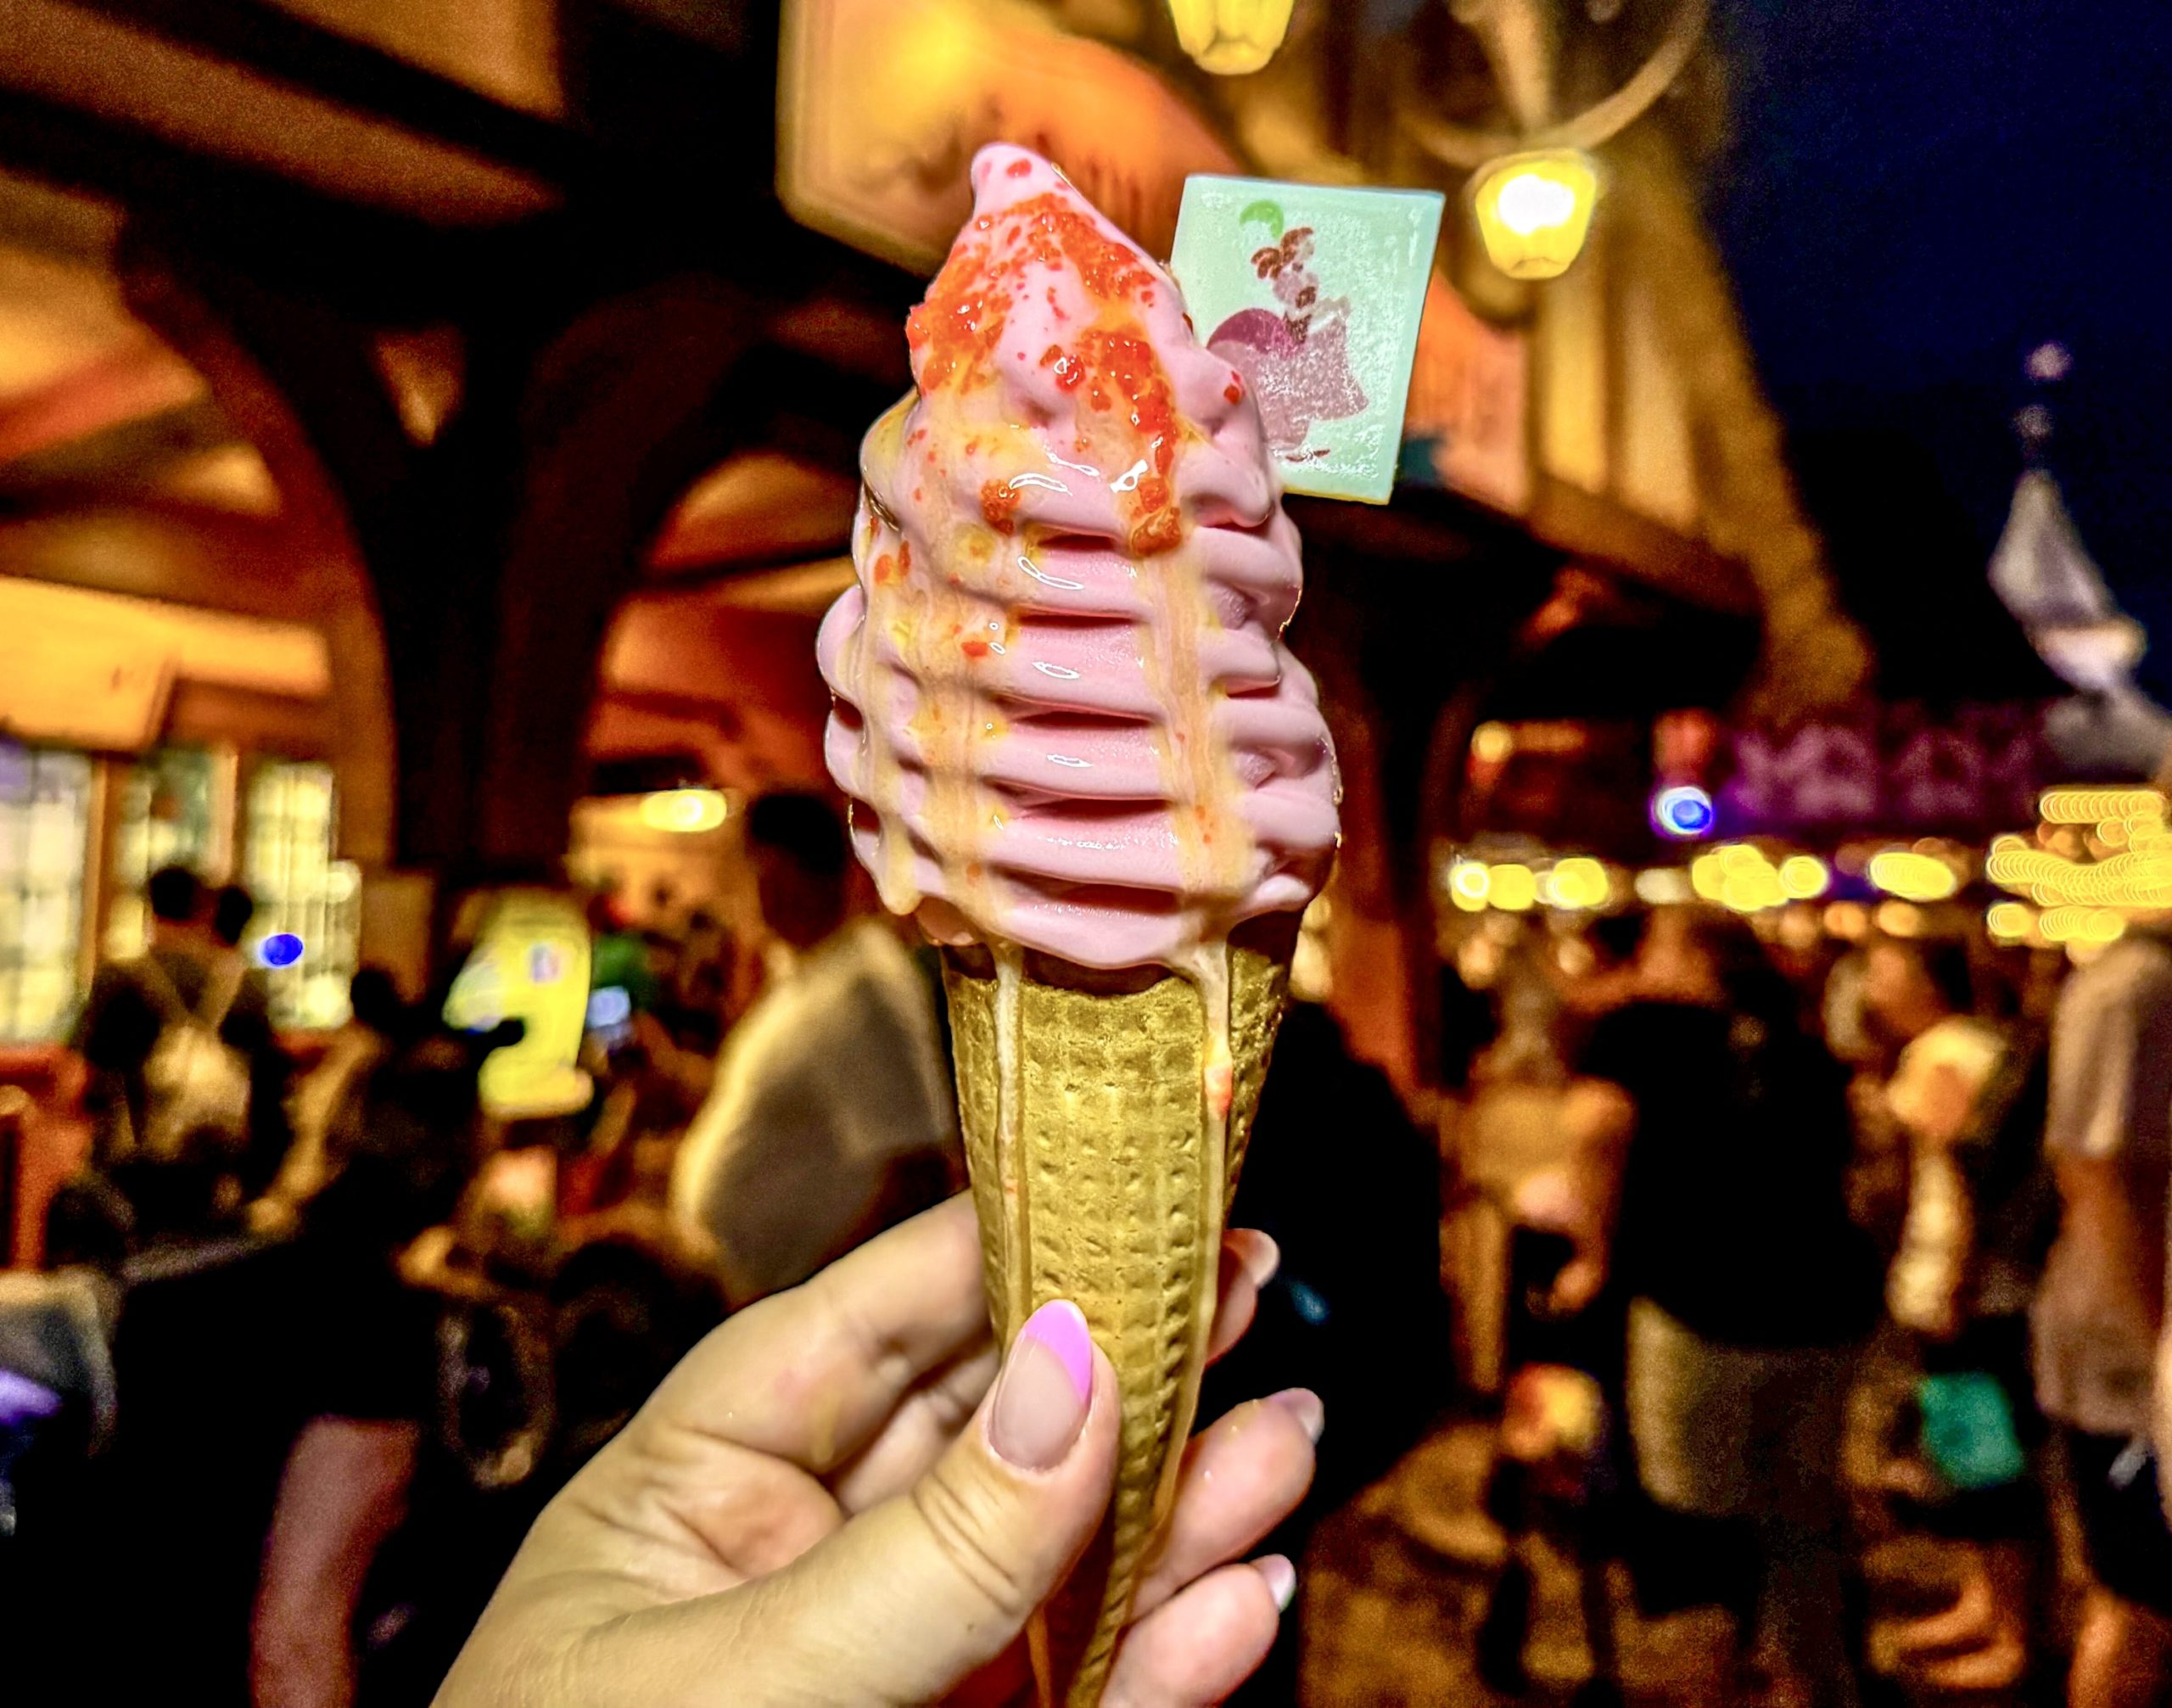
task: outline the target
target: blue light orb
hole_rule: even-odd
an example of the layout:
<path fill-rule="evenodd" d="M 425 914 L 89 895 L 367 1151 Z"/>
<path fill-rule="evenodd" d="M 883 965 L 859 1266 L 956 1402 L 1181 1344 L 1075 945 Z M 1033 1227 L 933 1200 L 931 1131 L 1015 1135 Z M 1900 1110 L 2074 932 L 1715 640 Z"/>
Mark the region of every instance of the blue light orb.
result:
<path fill-rule="evenodd" d="M 1661 834 L 1680 840 L 1695 839 L 1710 833 L 1717 817 L 1712 798 L 1705 790 L 1693 786 L 1675 786 L 1660 789 L 1654 797 L 1651 806 L 1652 822 Z"/>
<path fill-rule="evenodd" d="M 267 936 L 260 945 L 259 955 L 263 965 L 274 969 L 288 967 L 299 961 L 305 954 L 305 942 L 299 935 L 291 932 L 277 932 Z"/>

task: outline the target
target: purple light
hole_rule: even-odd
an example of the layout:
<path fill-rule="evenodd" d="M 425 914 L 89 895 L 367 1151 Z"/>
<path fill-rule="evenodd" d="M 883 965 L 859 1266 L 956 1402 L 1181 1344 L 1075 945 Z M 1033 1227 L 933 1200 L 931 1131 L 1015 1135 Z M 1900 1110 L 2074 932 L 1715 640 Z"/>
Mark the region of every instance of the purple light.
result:
<path fill-rule="evenodd" d="M 1652 798 L 1651 820 L 1660 833 L 1676 839 L 1690 840 L 1707 835 L 1715 826 L 1716 815 L 1711 798 L 1703 789 L 1690 786 L 1675 786 L 1660 789 Z"/>
<path fill-rule="evenodd" d="M 293 932 L 277 932 L 267 936 L 260 945 L 259 955 L 263 966 L 274 969 L 289 967 L 299 961 L 305 951 L 303 938 Z"/>

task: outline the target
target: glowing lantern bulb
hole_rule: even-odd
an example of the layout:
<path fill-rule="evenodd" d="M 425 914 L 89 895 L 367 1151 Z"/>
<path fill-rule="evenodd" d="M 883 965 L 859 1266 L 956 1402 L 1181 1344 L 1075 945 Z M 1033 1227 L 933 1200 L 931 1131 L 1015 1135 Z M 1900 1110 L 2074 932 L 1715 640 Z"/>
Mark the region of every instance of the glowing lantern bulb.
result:
<path fill-rule="evenodd" d="M 1481 169 L 1473 182 L 1473 207 L 1487 255 L 1496 267 L 1512 278 L 1537 280 L 1559 277 L 1576 260 L 1584 244 L 1600 187 L 1593 161 L 1576 149 L 1559 148 L 1506 156 Z"/>
<path fill-rule="evenodd" d="M 1244 75 L 1262 70 L 1283 44 L 1294 7 L 1294 0 L 1169 0 L 1181 45 L 1195 63 L 1208 72 L 1225 76 Z"/>
<path fill-rule="evenodd" d="M 655 792 L 642 798 L 640 807 L 640 820 L 647 827 L 679 833 L 695 833 L 713 830 L 723 822 L 729 810 L 725 797 L 716 790 L 686 788 Z"/>

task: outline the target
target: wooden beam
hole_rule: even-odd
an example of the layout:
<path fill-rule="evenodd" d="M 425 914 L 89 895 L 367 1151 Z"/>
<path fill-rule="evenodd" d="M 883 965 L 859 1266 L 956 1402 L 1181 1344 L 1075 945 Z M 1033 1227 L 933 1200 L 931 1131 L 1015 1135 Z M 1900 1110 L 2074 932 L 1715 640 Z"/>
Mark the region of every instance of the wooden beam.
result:
<path fill-rule="evenodd" d="M 172 139 L 216 156 L 266 168 L 343 199 L 394 208 L 441 226 L 516 220 L 558 205 L 557 186 L 532 172 L 443 142 L 365 109 L 323 98 L 302 86 L 260 76 L 248 67 L 109 15 L 48 0 L 0 0 L 0 33 L 9 50 L 0 57 L 0 82 L 26 95 L 115 120 L 130 130 Z"/>
<path fill-rule="evenodd" d="M 1689 604 L 1730 615 L 1755 616 L 1762 610 L 1761 601 L 1745 568 L 1700 541 L 1685 537 L 1611 501 L 1542 474 L 1536 480 L 1531 509 L 1525 519 L 1536 539 L 1570 556 L 1611 570 Z"/>
<path fill-rule="evenodd" d="M 402 58 L 384 47 L 342 34 L 264 0 L 71 0 L 73 3 L 182 48 L 235 63 L 355 109 L 384 115 L 404 128 L 561 182 L 576 174 L 590 151 L 585 139 L 547 115 L 513 105 L 464 81 Z"/>
<path fill-rule="evenodd" d="M 207 394 L 176 407 L 126 419 L 9 462 L 0 462 L 0 495 L 31 495 L 49 486 L 120 493 L 154 486 L 164 473 L 183 460 L 237 445 L 232 427 Z"/>
<path fill-rule="evenodd" d="M 146 502 L 70 512 L 0 524 L 0 575 L 262 618 L 316 623 L 323 621 L 322 580 L 306 568 L 288 534 L 277 524 L 191 507 Z"/>
<path fill-rule="evenodd" d="M 190 405 L 206 396 L 206 383 L 195 370 L 155 339 L 146 333 L 27 395 L 0 407 L 0 465 L 19 461 L 120 426 Z"/>

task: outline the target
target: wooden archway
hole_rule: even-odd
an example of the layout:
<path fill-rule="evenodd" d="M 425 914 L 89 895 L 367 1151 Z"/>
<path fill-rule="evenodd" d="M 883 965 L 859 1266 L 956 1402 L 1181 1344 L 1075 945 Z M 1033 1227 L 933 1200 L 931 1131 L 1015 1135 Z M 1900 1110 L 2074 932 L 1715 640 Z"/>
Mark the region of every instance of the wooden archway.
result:
<path fill-rule="evenodd" d="M 583 787 L 582 742 L 597 682 L 601 648 L 613 611 L 639 585 L 646 549 L 673 506 L 695 479 L 737 453 L 764 447 L 849 471 L 865 424 L 894 398 L 900 372 L 848 372 L 781 340 L 778 322 L 741 294 L 710 277 L 671 279 L 594 308 L 546 351 L 536 367 L 524 421 L 521 509 L 509 536 L 498 597 L 494 684 L 485 732 L 477 848 L 489 862 L 511 865 L 556 858 L 563 849 L 572 805 Z"/>
<path fill-rule="evenodd" d="M 301 585 L 290 590 L 295 614 L 322 633 L 328 653 L 333 719 L 331 755 L 340 786 L 339 840 L 341 854 L 374 871 L 391 863 L 396 851 L 395 727 L 384 637 L 375 594 L 342 494 L 283 391 L 209 301 L 172 272 L 146 258 L 132 256 L 122 272 L 128 305 L 203 376 L 220 406 L 263 459 L 282 496 L 277 526 L 285 574 Z"/>

